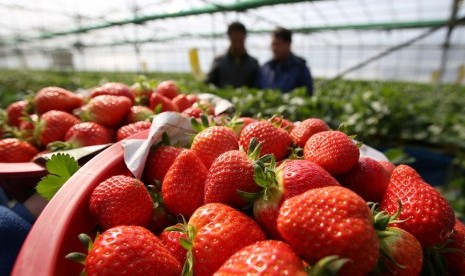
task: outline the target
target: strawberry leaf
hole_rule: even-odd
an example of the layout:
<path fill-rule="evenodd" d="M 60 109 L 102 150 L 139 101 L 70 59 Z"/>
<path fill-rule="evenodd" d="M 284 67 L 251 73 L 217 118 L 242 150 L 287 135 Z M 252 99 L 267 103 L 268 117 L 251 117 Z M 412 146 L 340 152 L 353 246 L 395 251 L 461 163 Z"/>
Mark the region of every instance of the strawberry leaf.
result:
<path fill-rule="evenodd" d="M 59 153 L 51 156 L 50 160 L 47 161 L 46 166 L 48 172 L 47 176 L 43 177 L 36 187 L 37 192 L 43 197 L 50 200 L 55 194 L 70 177 L 79 169 L 79 165 L 77 161 L 72 157 L 67 154 Z"/>

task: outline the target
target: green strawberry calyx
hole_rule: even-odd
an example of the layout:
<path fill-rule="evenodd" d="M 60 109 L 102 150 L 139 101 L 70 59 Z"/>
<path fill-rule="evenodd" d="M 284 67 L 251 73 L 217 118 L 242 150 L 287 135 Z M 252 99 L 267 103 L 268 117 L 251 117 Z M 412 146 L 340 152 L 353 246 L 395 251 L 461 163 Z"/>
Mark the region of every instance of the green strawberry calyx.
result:
<path fill-rule="evenodd" d="M 325 276 L 338 275 L 338 273 L 341 269 L 346 263 L 351 261 L 350 259 L 346 258 L 340 258 L 339 256 L 335 255 L 331 255 L 323 258 L 318 261 L 317 263 L 310 267 L 306 269 L 307 275 L 318 276 Z"/>
<path fill-rule="evenodd" d="M 166 228 L 165 231 L 174 231 L 184 233 L 186 236 L 186 238 L 180 238 L 179 241 L 182 247 L 187 250 L 186 256 L 186 260 L 183 266 L 183 269 L 181 275 L 184 276 L 193 276 L 193 269 L 195 261 L 193 255 L 193 248 L 194 240 L 196 233 L 196 231 L 194 227 L 186 222 L 184 216 L 181 217 L 183 222 Z"/>
<path fill-rule="evenodd" d="M 89 253 L 92 249 L 94 244 L 95 239 L 96 241 L 100 235 L 100 234 L 98 231 L 95 238 L 93 242 L 89 235 L 82 233 L 78 235 L 78 238 L 83 245 Z M 88 255 L 80 252 L 73 252 L 66 255 L 65 258 L 72 261 L 79 263 L 85 266 L 86 259 Z M 87 275 L 87 274 L 84 267 L 80 274 L 82 276 Z"/>

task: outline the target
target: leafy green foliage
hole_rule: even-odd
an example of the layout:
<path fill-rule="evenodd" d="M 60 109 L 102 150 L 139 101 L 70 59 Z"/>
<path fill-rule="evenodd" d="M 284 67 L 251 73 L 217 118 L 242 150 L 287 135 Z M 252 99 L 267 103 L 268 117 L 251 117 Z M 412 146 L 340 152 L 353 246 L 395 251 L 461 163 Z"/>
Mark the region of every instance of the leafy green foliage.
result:
<path fill-rule="evenodd" d="M 79 168 L 79 164 L 74 158 L 67 154 L 58 153 L 51 156 L 50 160 L 47 161 L 46 166 L 48 173 L 46 176 L 41 179 L 36 188 L 37 192 L 43 197 L 50 200 L 55 194 L 63 185 Z"/>

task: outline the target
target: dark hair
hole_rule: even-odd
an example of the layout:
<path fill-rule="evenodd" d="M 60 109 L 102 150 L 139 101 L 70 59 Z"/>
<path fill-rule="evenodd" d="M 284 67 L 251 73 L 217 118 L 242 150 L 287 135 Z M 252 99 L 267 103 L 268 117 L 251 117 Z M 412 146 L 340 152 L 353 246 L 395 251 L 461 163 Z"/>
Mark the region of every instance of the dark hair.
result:
<path fill-rule="evenodd" d="M 290 43 L 291 41 L 292 43 L 292 31 L 284 28 L 282 27 L 277 27 L 273 32 L 272 34 L 276 37 L 282 40 Z"/>
<path fill-rule="evenodd" d="M 233 31 L 237 31 L 241 32 L 245 34 L 247 33 L 247 31 L 245 27 L 242 23 L 236 21 L 232 23 L 228 26 L 227 33 L 229 36 Z"/>

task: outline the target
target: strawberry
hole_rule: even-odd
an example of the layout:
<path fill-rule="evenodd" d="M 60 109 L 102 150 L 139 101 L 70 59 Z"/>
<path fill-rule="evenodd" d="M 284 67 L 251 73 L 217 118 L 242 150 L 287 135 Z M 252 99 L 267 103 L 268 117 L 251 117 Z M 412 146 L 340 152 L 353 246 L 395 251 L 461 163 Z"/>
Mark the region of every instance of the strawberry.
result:
<path fill-rule="evenodd" d="M 303 262 L 302 262 L 289 245 L 281 241 L 271 240 L 267 240 L 263 241 L 259 241 L 243 248 L 234 254 L 215 272 L 214 276 L 239 275 L 298 275 L 303 276 L 307 275 L 304 270 Z"/>
<path fill-rule="evenodd" d="M 252 123 L 246 126 L 242 131 L 239 138 L 239 143 L 242 148 L 247 149 L 253 137 L 257 138 L 259 142 L 263 143 L 261 153 L 262 156 L 266 154 L 274 154 L 277 161 L 281 160 L 287 157 L 289 153 L 289 149 L 291 145 L 292 141 L 289 134 L 283 129 L 275 127 L 273 124 L 267 121 L 257 121 L 259 122 Z"/>
<path fill-rule="evenodd" d="M 300 195 L 295 196 L 285 201 L 281 207 L 277 221 L 278 229 L 282 237 L 289 243 L 296 253 L 311 264 L 313 264 L 324 257 L 332 255 L 350 259 L 342 268 L 345 275 L 365 275 L 375 266 L 379 255 L 378 238 L 372 223 L 371 212 L 364 200 L 358 195 L 346 188 L 338 186 L 330 186 L 310 190 Z"/>
<path fill-rule="evenodd" d="M 76 148 L 88 146 L 98 145 L 105 144 L 113 142 L 113 135 L 112 131 L 103 126 L 93 122 L 83 122 L 72 126 L 66 133 L 64 140 L 71 145 L 66 148 Z"/>
<path fill-rule="evenodd" d="M 39 151 L 35 147 L 28 143 L 15 138 L 0 139 L 0 162 L 12 163 L 19 162 L 29 162 Z"/>
<path fill-rule="evenodd" d="M 40 145 L 46 146 L 52 142 L 57 141 L 62 141 L 64 138 L 67 131 L 74 125 L 80 123 L 80 120 L 72 115 L 66 112 L 57 110 L 53 110 L 45 112 L 41 115 L 38 122 L 34 128 L 34 136 Z"/>
<path fill-rule="evenodd" d="M 179 89 L 176 83 L 172 80 L 167 80 L 159 83 L 155 90 L 155 93 L 157 93 L 171 100 L 175 98 L 179 93 Z"/>
<path fill-rule="evenodd" d="M 177 112 L 179 111 L 176 105 L 168 98 L 158 93 L 152 93 L 151 97 L 150 98 L 150 103 L 149 105 L 150 109 L 155 111 L 155 113 L 159 113 L 168 111 L 172 111 Z"/>
<path fill-rule="evenodd" d="M 91 98 L 102 95 L 124 96 L 130 99 L 132 104 L 134 104 L 135 99 L 134 95 L 130 92 L 129 86 L 123 83 L 113 82 L 109 82 L 95 88 L 91 90 L 90 95 Z"/>
<path fill-rule="evenodd" d="M 202 206 L 196 210 L 188 221 L 187 232 L 188 241 L 184 243 L 188 245 L 187 259 L 193 266 L 193 273 L 197 276 L 211 275 L 231 256 L 239 250 L 246 246 L 265 239 L 265 235 L 255 221 L 241 212 L 229 206 L 219 203 L 210 203 Z"/>
<path fill-rule="evenodd" d="M 102 125 L 106 127 L 113 128 L 118 127 L 129 112 L 132 105 L 131 101 L 129 98 L 122 96 L 104 95 L 100 95 L 95 97 L 90 100 L 83 115 L 85 120 L 92 121 Z"/>
<path fill-rule="evenodd" d="M 380 202 L 382 199 L 389 181 L 389 178 L 385 170 L 381 164 L 374 160 L 368 157 L 360 157 L 358 163 L 350 170 L 348 172 L 337 177 L 339 183 L 355 192 L 362 197 L 365 201 Z"/>
<path fill-rule="evenodd" d="M 186 94 L 180 94 L 178 95 L 172 99 L 172 101 L 177 107 L 179 111 L 180 112 L 181 112 L 190 107 L 192 104 L 190 103 Z"/>
<path fill-rule="evenodd" d="M 125 120 L 126 124 L 134 123 L 140 121 L 145 121 L 151 119 L 151 118 L 154 114 L 154 113 L 151 109 L 146 106 L 138 105 L 134 105 L 136 106 L 132 106 Z"/>
<path fill-rule="evenodd" d="M 304 147 L 304 158 L 321 166 L 331 174 L 334 175 L 342 174 L 348 171 L 357 164 L 360 154 L 359 150 L 355 142 L 353 142 L 351 138 L 342 132 L 330 130 L 316 133 L 309 138 Z"/>
<path fill-rule="evenodd" d="M 292 131 L 295 126 L 294 127 L 294 123 L 284 118 L 283 116 L 279 115 L 278 116 L 274 116 L 268 120 L 276 126 L 276 127 L 281 128 L 285 130 L 289 133 Z"/>
<path fill-rule="evenodd" d="M 190 106 L 191 106 L 199 100 L 197 96 L 198 95 L 192 94 L 187 94 L 187 96 L 186 96 Z"/>
<path fill-rule="evenodd" d="M 396 166 L 396 165 L 389 161 L 378 161 L 383 167 L 385 170 L 388 177 L 390 177 Z"/>
<path fill-rule="evenodd" d="M 12 103 L 8 106 L 6 110 L 7 114 L 7 125 L 19 127 L 21 121 L 21 117 L 26 115 L 27 110 L 29 103 L 25 100 L 20 100 L 22 101 L 17 101 Z"/>
<path fill-rule="evenodd" d="M 89 209 L 91 214 L 100 226 L 105 229 L 120 225 L 135 225 L 146 226 L 151 218 L 152 214 L 153 203 L 151 198 L 143 183 L 139 180 L 128 176 L 118 175 L 109 178 L 99 184 L 92 193 L 90 198 Z"/>
<path fill-rule="evenodd" d="M 33 103 L 38 114 L 42 114 L 48 111 L 53 110 L 59 110 L 69 112 L 73 110 L 82 106 L 83 102 L 82 98 L 74 93 L 65 89 L 58 87 L 46 87 L 37 92 L 34 98 Z"/>
<path fill-rule="evenodd" d="M 328 131 L 329 127 L 326 122 L 320 119 L 316 118 L 309 118 L 296 125 L 294 129 L 290 133 L 291 137 L 296 145 L 299 147 L 304 148 L 306 141 L 314 134 L 323 131 Z"/>
<path fill-rule="evenodd" d="M 122 225 L 111 228 L 107 230 L 97 237 L 94 243 L 91 242 L 89 237 L 86 237 L 90 246 L 89 252 L 85 259 L 85 269 L 86 275 L 169 275 L 177 276 L 181 274 L 181 266 L 179 262 L 164 245 L 159 238 L 143 227 L 133 225 L 129 226 Z M 69 259 L 82 261 L 82 254 L 71 253 L 66 256 Z M 83 239 L 82 234 L 79 239 Z"/>
<path fill-rule="evenodd" d="M 189 149 L 184 149 L 176 158 L 172 165 L 167 172 L 162 184 L 162 196 L 164 204 L 170 213 L 176 216 L 181 215 L 188 217 L 199 207 L 203 204 L 204 190 L 204 185 L 207 173 L 206 167 L 193 151 Z"/>
<path fill-rule="evenodd" d="M 168 170 L 174 162 L 176 158 L 183 149 L 172 146 L 160 146 L 149 152 L 145 165 L 143 174 L 144 176 L 145 183 L 152 185 L 155 184 L 156 179 L 162 183 Z"/>
<path fill-rule="evenodd" d="M 239 117 L 236 121 L 233 117 L 232 122 L 232 127 L 233 129 L 236 133 L 239 138 L 240 134 L 244 128 L 246 126 L 250 124 L 258 121 L 257 119 L 249 117 Z"/>
<path fill-rule="evenodd" d="M 25 117 L 21 120 L 19 124 L 20 136 L 21 138 L 29 141 L 34 139 L 34 130 L 37 125 L 38 125 L 39 117 L 37 114 L 32 114 L 27 117 Z"/>
<path fill-rule="evenodd" d="M 281 239 L 280 235 L 277 229 L 277 218 L 279 213 L 279 209 L 284 201 L 295 196 L 303 193 L 311 189 L 319 188 L 329 186 L 341 186 L 329 173 L 319 166 L 306 160 L 286 160 L 281 165 L 276 168 L 269 168 L 276 173 L 272 183 L 267 183 L 264 188 L 269 190 L 269 193 L 264 192 L 262 196 L 255 200 L 253 208 L 254 219 L 261 225 L 270 238 Z"/>
<path fill-rule="evenodd" d="M 201 108 L 197 107 L 192 107 L 192 106 L 186 109 L 181 112 L 184 116 L 185 115 L 189 117 L 196 118 L 200 118 L 202 114 L 205 114 L 203 110 Z"/>
<path fill-rule="evenodd" d="M 182 246 L 180 240 L 183 239 L 187 239 L 187 238 L 186 234 L 181 232 L 175 231 L 168 231 L 164 230 L 159 236 L 160 239 L 165 246 L 180 263 L 180 264 L 184 264 L 186 262 L 186 258 L 187 250 L 183 247 Z"/>
<path fill-rule="evenodd" d="M 460 251 L 450 252 L 444 253 L 444 255 L 447 265 L 449 271 L 451 275 L 465 275 L 465 225 L 461 221 L 457 220 L 454 227 L 454 230 L 450 237 L 450 242 L 447 246 L 454 249 Z"/>
<path fill-rule="evenodd" d="M 255 172 L 254 168 L 257 159 L 260 152 L 261 146 L 256 146 L 255 140 L 249 148 L 247 154 L 239 150 L 234 150 L 228 151 L 222 154 L 214 161 L 207 174 L 205 183 L 204 200 L 205 203 L 212 203 L 217 202 L 226 204 L 237 208 L 244 207 L 247 202 L 239 195 L 238 191 L 249 193 L 255 193 L 260 191 L 260 187 L 255 182 L 254 178 Z"/>
<path fill-rule="evenodd" d="M 144 130 L 150 129 L 151 125 L 151 122 L 145 121 L 141 121 L 130 124 L 124 126 L 119 129 L 118 130 L 116 134 L 116 141 L 120 141 L 133 135 Z"/>
<path fill-rule="evenodd" d="M 141 76 L 137 81 L 137 82 L 130 86 L 129 90 L 130 90 L 131 94 L 135 97 L 135 102 L 140 105 L 148 106 L 149 104 L 149 100 L 151 95 L 154 91 L 153 87 L 154 85 L 151 81 L 147 81 L 146 77 Z"/>
<path fill-rule="evenodd" d="M 418 173 L 412 168 L 407 165 L 399 165 L 393 172 L 383 198 L 380 204 L 380 209 L 392 214 L 396 212 L 399 198 L 403 207 L 399 220 L 407 220 L 401 224 L 395 226 L 403 229 L 415 236 L 424 248 L 436 245 L 445 241 L 449 236 L 453 230 L 455 222 L 455 216 L 452 207 L 440 193 L 424 181 Z"/>
<path fill-rule="evenodd" d="M 191 146 L 191 150 L 195 152 L 197 156 L 201 159 L 207 169 L 209 169 L 211 165 L 218 156 L 225 152 L 232 150 L 238 150 L 239 148 L 238 140 L 233 130 L 227 127 L 221 126 L 211 126 L 204 129 L 197 134 L 194 138 Z"/>
<path fill-rule="evenodd" d="M 176 219 L 171 215 L 168 212 L 165 206 L 164 207 L 162 196 L 160 191 L 160 187 L 153 185 L 148 185 L 147 188 L 152 199 L 153 203 L 153 210 L 151 219 L 148 224 L 147 228 L 155 234 L 158 235 L 164 231 L 164 229 L 176 223 Z"/>

